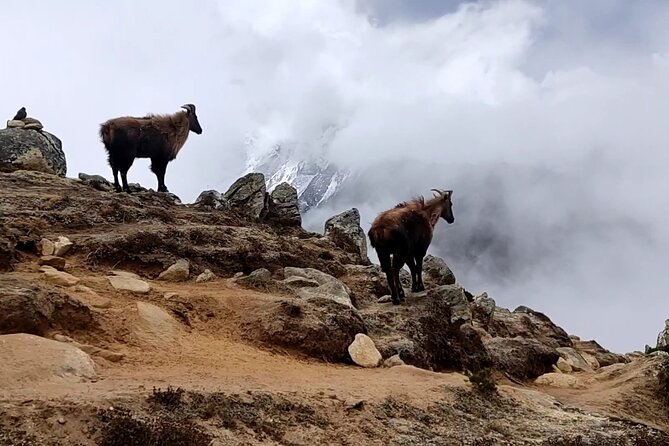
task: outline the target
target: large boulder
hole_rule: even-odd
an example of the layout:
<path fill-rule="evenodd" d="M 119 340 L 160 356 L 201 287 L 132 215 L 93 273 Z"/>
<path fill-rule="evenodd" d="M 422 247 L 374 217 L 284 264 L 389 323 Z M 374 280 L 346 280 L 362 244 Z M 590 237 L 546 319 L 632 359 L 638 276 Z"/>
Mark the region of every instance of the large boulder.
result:
<path fill-rule="evenodd" d="M 339 362 L 350 362 L 348 348 L 357 334 L 367 332 L 365 325 L 359 313 L 353 308 L 337 303 L 332 300 L 315 297 L 308 300 L 294 299 L 272 302 L 244 315 L 243 337 L 256 341 L 268 346 L 277 346 L 302 353 L 315 358 Z"/>
<path fill-rule="evenodd" d="M 558 360 L 560 356 L 554 348 L 549 347 L 534 339 L 524 338 L 519 337 L 513 338 L 505 338 L 498 337 L 494 338 L 484 338 L 483 342 L 492 359 L 495 369 L 505 372 L 514 377 L 520 379 L 533 379 L 553 370 L 553 366 Z"/>
<path fill-rule="evenodd" d="M 534 339 L 552 348 L 565 347 L 572 347 L 572 341 L 568 334 L 560 327 L 555 324 L 544 314 L 521 305 L 512 312 L 504 308 L 496 307 L 487 330 L 493 337 L 512 338 L 518 337 Z"/>
<path fill-rule="evenodd" d="M 92 313 L 88 306 L 64 293 L 54 289 L 50 290 L 41 289 L 33 283 L 22 279 L 0 278 L 0 334 L 27 333 L 43 336 L 55 328 L 67 332 L 89 329 L 95 325 Z"/>
<path fill-rule="evenodd" d="M 57 137 L 45 131 L 29 130 L 22 128 L 0 129 L 0 171 L 11 172 L 18 170 L 28 170 L 44 172 L 58 175 L 64 177 L 67 169 L 65 155 L 62 149 L 62 143 Z"/>
<path fill-rule="evenodd" d="M 267 219 L 280 224 L 288 226 L 300 226 L 302 221 L 298 205 L 298 194 L 296 188 L 285 182 L 278 185 L 272 192 L 269 197 L 267 213 Z"/>
<path fill-rule="evenodd" d="M 424 258 L 423 265 L 423 273 L 425 279 L 433 282 L 438 285 L 450 285 L 456 283 L 456 279 L 452 271 L 443 259 L 432 255 L 428 255 Z"/>
<path fill-rule="evenodd" d="M 594 340 L 585 341 L 579 340 L 573 340 L 573 348 L 583 355 L 590 355 L 595 358 L 600 367 L 605 367 L 613 364 L 629 362 L 625 356 L 611 352 L 603 347 Z"/>
<path fill-rule="evenodd" d="M 327 220 L 325 224 L 325 235 L 333 241 L 338 247 L 353 253 L 357 253 L 363 263 L 368 263 L 366 236 L 360 225 L 360 215 L 358 209 L 353 208 L 344 212 L 334 216 Z"/>
<path fill-rule="evenodd" d="M 96 376 L 95 364 L 88 354 L 73 345 L 60 342 L 29 334 L 21 334 L 0 335 L 0 381 L 5 387 L 28 388 L 35 382 L 44 381 L 60 381 L 64 379 L 90 379 Z"/>
<path fill-rule="evenodd" d="M 259 218 L 264 215 L 267 205 L 265 177 L 262 173 L 250 173 L 236 180 L 233 184 L 222 197 L 233 207 L 248 215 Z"/>

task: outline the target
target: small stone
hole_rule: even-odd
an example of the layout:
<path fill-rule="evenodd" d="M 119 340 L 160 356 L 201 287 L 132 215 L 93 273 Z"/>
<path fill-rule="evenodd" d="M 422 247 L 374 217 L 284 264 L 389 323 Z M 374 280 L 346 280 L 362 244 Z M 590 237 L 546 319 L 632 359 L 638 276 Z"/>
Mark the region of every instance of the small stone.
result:
<path fill-rule="evenodd" d="M 354 340 L 349 346 L 348 351 L 354 363 L 362 367 L 371 368 L 378 367 L 382 360 L 382 356 L 377 349 L 372 339 L 368 336 L 362 333 L 357 333 Z"/>
<path fill-rule="evenodd" d="M 67 422 L 66 421 L 63 417 L 59 417 L 57 420 L 58 423 L 62 425 L 63 425 Z"/>
<path fill-rule="evenodd" d="M 159 275 L 159 280 L 171 281 L 178 282 L 188 280 L 190 272 L 189 271 L 189 264 L 188 260 L 184 259 L 180 259 L 164 271 Z"/>
<path fill-rule="evenodd" d="M 90 305 L 93 307 L 102 309 L 111 308 L 112 304 L 111 300 L 103 297 L 88 287 L 83 285 L 78 285 L 74 287 L 74 291 L 80 292 L 85 294 L 84 300 L 86 304 Z"/>
<path fill-rule="evenodd" d="M 135 293 L 141 294 L 145 294 L 149 292 L 151 288 L 149 284 L 142 280 L 136 279 L 131 277 L 115 276 L 106 276 L 112 286 L 117 290 L 124 291 L 129 291 Z"/>
<path fill-rule="evenodd" d="M 233 275 L 233 279 L 237 279 L 244 276 L 244 273 L 242 272 L 238 272 Z"/>
<path fill-rule="evenodd" d="M 50 255 L 44 255 L 39 260 L 39 265 L 45 265 L 50 266 L 58 270 L 64 270 L 66 265 L 66 260 L 61 257 Z"/>
<path fill-rule="evenodd" d="M 399 354 L 395 354 L 384 361 L 383 366 L 389 368 L 397 366 L 405 365 L 405 363 L 401 358 Z"/>
<path fill-rule="evenodd" d="M 362 410 L 364 407 L 364 400 L 351 398 L 347 399 L 344 403 L 346 407 L 346 410 Z"/>
<path fill-rule="evenodd" d="M 55 334 L 53 337 L 54 340 L 61 342 L 69 343 L 73 343 L 75 341 L 72 338 L 64 335 L 59 334 Z"/>
<path fill-rule="evenodd" d="M 40 271 L 44 273 L 46 277 L 49 281 L 58 285 L 67 286 L 72 286 L 77 285 L 80 281 L 80 279 L 72 275 L 62 271 L 58 271 L 58 270 L 50 266 L 44 266 L 40 267 Z"/>
<path fill-rule="evenodd" d="M 49 240 L 45 238 L 42 238 L 40 242 L 40 247 L 41 255 L 44 256 L 50 256 L 54 254 L 55 248 L 54 243 Z"/>
<path fill-rule="evenodd" d="M 380 297 L 377 302 L 380 303 L 388 303 L 392 301 L 392 299 L 390 295 L 385 295 L 381 297 Z"/>
<path fill-rule="evenodd" d="M 54 251 L 53 255 L 58 256 L 62 256 L 68 253 L 74 244 L 66 237 L 62 236 L 59 236 L 57 241 L 54 244 Z"/>
<path fill-rule="evenodd" d="M 166 300 L 170 300 L 177 299 L 179 296 L 180 295 L 176 292 L 168 292 L 164 294 L 164 299 Z"/>
<path fill-rule="evenodd" d="M 216 276 L 213 272 L 208 269 L 207 269 L 197 277 L 196 280 L 197 283 L 201 283 L 208 282 L 213 280 L 217 277 Z"/>

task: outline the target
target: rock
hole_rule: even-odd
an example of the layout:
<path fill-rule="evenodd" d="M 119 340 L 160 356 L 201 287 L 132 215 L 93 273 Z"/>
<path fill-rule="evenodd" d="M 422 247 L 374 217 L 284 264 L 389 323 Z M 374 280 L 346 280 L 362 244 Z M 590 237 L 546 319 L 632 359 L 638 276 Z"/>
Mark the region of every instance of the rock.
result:
<path fill-rule="evenodd" d="M 66 162 L 61 141 L 53 135 L 47 132 L 27 131 L 21 128 L 10 128 L 0 130 L 0 171 L 11 172 L 18 170 L 30 170 L 54 174 L 64 177 L 66 173 Z"/>
<path fill-rule="evenodd" d="M 319 282 L 305 277 L 296 276 L 292 276 L 280 281 L 284 284 L 292 288 L 304 288 L 317 287 L 320 285 Z"/>
<path fill-rule="evenodd" d="M 207 269 L 197 277 L 196 280 L 197 283 L 201 283 L 208 282 L 213 280 L 217 277 L 216 276 L 213 272 L 208 269 Z"/>
<path fill-rule="evenodd" d="M 25 125 L 25 123 L 21 120 L 8 120 L 6 126 L 8 128 L 23 128 Z"/>
<path fill-rule="evenodd" d="M 57 381 L 70 378 L 89 379 L 96 377 L 95 364 L 87 354 L 75 346 L 33 335 L 21 333 L 0 336 L 0 381 L 18 388 L 24 388 L 32 383 L 40 381 Z"/>
<path fill-rule="evenodd" d="M 196 207 L 201 207 L 218 210 L 226 210 L 230 208 L 230 203 L 225 199 L 221 193 L 215 190 L 202 191 L 194 203 Z"/>
<path fill-rule="evenodd" d="M 426 279 L 431 281 L 439 285 L 451 285 L 456 283 L 456 278 L 444 260 L 438 257 L 430 255 L 428 255 L 424 258 L 423 265 L 423 273 Z"/>
<path fill-rule="evenodd" d="M 304 287 L 296 290 L 297 295 L 305 299 L 322 298 L 329 299 L 346 306 L 354 308 L 349 295 L 344 284 L 340 282 L 339 283 L 333 282 L 329 282 L 315 287 Z"/>
<path fill-rule="evenodd" d="M 564 330 L 560 327 L 556 325 L 546 316 L 542 313 L 532 310 L 526 307 L 520 306 L 512 312 L 504 308 L 496 307 L 491 321 L 487 330 L 493 337 L 510 338 L 521 337 L 530 339 L 534 339 L 552 348 L 563 347 L 572 347 L 572 341 Z"/>
<path fill-rule="evenodd" d="M 444 285 L 434 289 L 427 290 L 427 299 L 435 301 L 440 300 L 450 307 L 450 323 L 454 324 L 471 323 L 472 319 L 472 313 L 470 309 L 469 304 L 465 296 L 463 288 L 456 285 Z"/>
<path fill-rule="evenodd" d="M 480 295 L 475 297 L 471 305 L 472 317 L 482 328 L 487 329 L 491 322 L 495 311 L 496 305 L 495 301 L 484 292 Z"/>
<path fill-rule="evenodd" d="M 266 219 L 287 226 L 301 226 L 302 221 L 298 205 L 298 194 L 296 189 L 288 183 L 284 182 L 275 187 L 269 197 L 267 213 Z"/>
<path fill-rule="evenodd" d="M 377 300 L 378 303 L 388 303 L 392 302 L 392 298 L 391 295 L 384 295 Z"/>
<path fill-rule="evenodd" d="M 265 178 L 262 173 L 249 173 L 235 182 L 222 197 L 230 203 L 231 207 L 238 209 L 242 212 L 259 219 L 266 209 L 266 189 Z"/>
<path fill-rule="evenodd" d="M 112 270 L 108 273 L 115 276 L 117 276 L 136 279 L 142 279 L 138 274 L 131 272 L 120 270 Z"/>
<path fill-rule="evenodd" d="M 57 420 L 58 423 L 62 425 L 63 425 L 67 422 L 66 421 L 63 417 L 59 417 Z"/>
<path fill-rule="evenodd" d="M 336 246 L 349 252 L 357 253 L 363 262 L 368 263 L 366 236 L 360 225 L 360 215 L 358 209 L 353 208 L 344 212 L 334 216 L 327 220 L 325 224 L 325 235 L 333 241 Z"/>
<path fill-rule="evenodd" d="M 560 357 L 557 362 L 556 366 L 559 371 L 563 373 L 570 373 L 574 370 L 571 366 L 564 358 Z"/>
<path fill-rule="evenodd" d="M 41 288 L 34 282 L 18 279 L 0 277 L 0 334 L 27 333 L 43 336 L 53 329 L 59 329 L 65 331 L 90 329 L 96 326 L 91 310 L 86 305 L 57 289 L 46 290 Z"/>
<path fill-rule="evenodd" d="M 401 359 L 399 353 L 388 358 L 383 362 L 383 366 L 387 368 L 389 368 L 397 366 L 405 365 L 405 362 Z"/>
<path fill-rule="evenodd" d="M 242 337 L 271 346 L 277 346 L 300 352 L 312 357 L 328 361 L 341 362 L 349 361 L 348 347 L 353 341 L 357 333 L 366 333 L 365 325 L 359 313 L 354 309 L 324 298 L 314 298 L 309 300 L 295 299 L 285 300 L 269 305 L 264 305 L 256 311 L 243 314 L 245 321 Z"/>
<path fill-rule="evenodd" d="M 286 267 L 284 270 L 284 277 L 300 277 L 314 281 L 318 283 L 317 287 L 307 286 L 309 287 L 296 288 L 297 295 L 305 299 L 318 298 L 330 299 L 343 305 L 353 308 L 350 296 L 350 289 L 342 282 L 329 274 L 310 268 L 304 268 Z"/>
<path fill-rule="evenodd" d="M 357 333 L 354 340 L 349 346 L 348 351 L 354 363 L 362 367 L 369 368 L 378 367 L 382 360 L 382 357 L 371 338 L 365 334 Z"/>
<path fill-rule="evenodd" d="M 70 250 L 72 248 L 73 244 L 68 238 L 63 236 L 59 236 L 56 242 L 54 242 L 54 256 L 63 256 L 67 254 Z"/>
<path fill-rule="evenodd" d="M 406 305 L 369 305 L 360 310 L 372 338 L 383 357 L 390 357 L 398 353 L 407 364 L 418 367 L 440 371 L 445 370 L 475 370 L 492 365 L 490 356 L 482 342 L 480 333 L 467 320 L 471 320 L 471 315 L 465 304 L 464 289 L 451 285 L 441 287 L 430 295 L 409 296 Z"/>
<path fill-rule="evenodd" d="M 40 271 L 43 272 L 47 280 L 57 285 L 68 286 L 73 286 L 79 283 L 80 279 L 70 274 L 56 269 L 50 266 L 40 266 Z"/>
<path fill-rule="evenodd" d="M 40 250 L 42 256 L 51 256 L 55 253 L 55 248 L 54 243 L 49 240 L 45 238 L 42 238 L 39 244 Z"/>
<path fill-rule="evenodd" d="M 118 362 L 122 360 L 125 356 L 124 354 L 102 349 L 91 345 L 82 344 L 67 336 L 56 334 L 53 338 L 57 341 L 62 342 L 69 343 L 80 349 L 84 352 L 90 355 L 100 357 L 105 359 L 111 362 Z"/>
<path fill-rule="evenodd" d="M 188 260 L 184 259 L 180 259 L 164 271 L 159 275 L 159 280 L 169 281 L 176 282 L 184 281 L 188 280 L 190 272 L 189 271 L 189 264 Z"/>
<path fill-rule="evenodd" d="M 52 267 L 59 270 L 64 270 L 66 265 L 66 260 L 61 257 L 49 255 L 40 257 L 39 262 L 38 260 L 39 265 L 44 265 Z"/>
<path fill-rule="evenodd" d="M 242 276 L 235 279 L 235 282 L 244 285 L 248 285 L 253 286 L 258 284 L 271 282 L 272 280 L 271 272 L 263 267 L 252 272 L 247 276 Z"/>
<path fill-rule="evenodd" d="M 84 173 L 79 173 L 78 178 L 85 184 L 97 190 L 104 191 L 112 191 L 114 188 L 112 184 L 108 180 L 102 176 L 98 175 L 91 175 Z"/>
<path fill-rule="evenodd" d="M 579 372 L 590 372 L 594 370 L 587 361 L 574 349 L 570 347 L 560 347 L 556 349 L 560 355 L 571 367 L 574 371 Z"/>
<path fill-rule="evenodd" d="M 581 382 L 577 376 L 558 373 L 547 373 L 535 379 L 535 384 L 542 386 L 546 386 L 558 388 L 571 389 L 578 389 L 585 388 L 585 385 Z"/>
<path fill-rule="evenodd" d="M 553 364 L 556 364 L 560 356 L 556 350 L 541 343 L 534 339 L 523 338 L 519 337 L 513 338 L 506 338 L 497 337 L 483 339 L 483 343 L 491 356 L 495 369 L 508 373 L 512 376 L 519 379 L 533 379 L 544 374 L 552 371 Z"/>
<path fill-rule="evenodd" d="M 596 360 L 600 367 L 603 367 L 618 363 L 625 363 L 629 362 L 625 357 L 625 356 L 610 352 L 593 340 L 588 341 L 572 340 L 574 349 L 583 355 L 586 354 L 592 355 Z"/>
<path fill-rule="evenodd" d="M 114 289 L 121 291 L 128 291 L 134 293 L 140 294 L 144 294 L 149 293 L 151 289 L 150 285 L 146 282 L 142 280 L 131 277 L 121 276 L 115 275 L 117 276 L 107 276 L 107 278 Z"/>
<path fill-rule="evenodd" d="M 649 352 L 649 356 L 658 357 L 669 357 L 669 352 L 668 352 L 661 350 L 657 350 L 650 353 Z"/>
<path fill-rule="evenodd" d="M 593 370 L 596 370 L 600 368 L 600 365 L 598 361 L 594 355 L 584 352 L 578 352 Z"/>
<path fill-rule="evenodd" d="M 161 308 L 145 302 L 136 302 L 137 310 L 139 318 L 139 322 L 135 330 L 135 332 L 142 341 L 157 347 L 172 347 L 176 341 L 180 331 L 180 325 L 171 315 Z"/>
<path fill-rule="evenodd" d="M 669 346 L 669 319 L 665 320 L 665 325 L 664 329 L 658 334 L 656 345 L 656 348 L 661 349 L 659 348 L 664 348 Z"/>
<path fill-rule="evenodd" d="M 232 278 L 234 279 L 238 279 L 244 276 L 244 273 L 242 272 L 238 272 L 234 274 Z"/>

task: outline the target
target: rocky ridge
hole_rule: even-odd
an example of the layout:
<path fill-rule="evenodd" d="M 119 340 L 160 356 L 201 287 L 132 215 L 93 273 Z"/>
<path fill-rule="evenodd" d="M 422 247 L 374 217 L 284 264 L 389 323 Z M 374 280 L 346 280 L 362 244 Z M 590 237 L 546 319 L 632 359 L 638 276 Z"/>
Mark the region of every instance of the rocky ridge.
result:
<path fill-rule="evenodd" d="M 220 361 L 213 352 L 225 346 L 229 361 L 240 355 L 238 366 L 251 360 L 285 371 L 280 361 L 289 361 L 293 368 L 308 360 L 301 377 L 305 381 L 312 369 L 347 381 L 390 380 L 398 373 L 409 387 L 426 381 L 441 389 L 440 396 L 412 387 L 423 398 L 437 398 L 420 402 L 392 392 L 378 399 L 370 390 L 362 400 L 342 400 L 341 413 L 317 393 L 224 395 L 213 389 L 169 400 L 179 411 L 194 410 L 193 401 L 225 397 L 224 407 L 276 413 L 277 420 L 287 416 L 273 400 L 305 412 L 301 421 L 287 421 L 282 431 L 253 428 L 246 414 L 223 422 L 225 429 L 212 428 L 201 414 L 166 418 L 207 432 L 224 444 L 230 431 L 249 441 L 308 444 L 314 434 L 321 442 L 340 443 L 353 431 L 357 443 L 397 437 L 393 444 L 453 444 L 463 427 L 457 420 L 463 415 L 482 422 L 484 412 L 496 425 L 469 424 L 467 440 L 476 444 L 569 444 L 578 437 L 583 444 L 618 444 L 625 439 L 644 439 L 649 444 L 664 444 L 669 423 L 661 398 L 652 399 L 659 391 L 657 375 L 667 360 L 661 356 L 621 355 L 609 352 L 594 341 L 583 341 L 567 333 L 543 314 L 527 307 L 505 310 L 486 294 L 474 296 L 462 287 L 442 259 L 426 258 L 425 293 L 408 294 L 406 306 L 378 302 L 388 293 L 384 274 L 363 255 L 356 218 L 337 218 L 319 235 L 302 230 L 295 218 L 270 218 L 273 203 L 279 203 L 289 216 L 295 216 L 295 193 L 268 194 L 261 174 L 245 176 L 225 193 L 204 192 L 195 204 L 181 204 L 168 195 L 144 190 L 130 195 L 107 192 L 101 178 L 74 180 L 43 173 L 20 170 L 0 175 L 0 317 L 0 339 L 25 346 L 28 341 L 4 337 L 29 334 L 53 340 L 39 347 L 45 357 L 58 357 L 61 343 L 90 356 L 79 356 L 76 374 L 59 376 L 48 362 L 29 379 L 34 385 L 53 380 L 74 391 L 81 381 L 102 391 L 106 384 L 91 383 L 100 375 L 112 382 L 148 362 L 168 379 L 193 388 L 180 374 L 162 371 L 167 352 L 183 361 L 207 375 L 209 361 Z M 27 390 L 10 383 L 21 371 L 0 369 L 4 405 L 0 410 L 3 421 L 19 415 L 26 422 L 54 410 L 53 402 L 44 402 L 30 414 L 22 413 L 16 398 L 26 398 Z M 139 391 L 124 401 L 137 423 L 148 423 L 148 417 L 164 417 L 170 406 L 145 404 Z M 495 397 L 483 397 L 467 382 L 466 375 L 491 368 L 500 388 Z M 0 444 L 47 433 L 45 423 L 21 434 L 22 422 L 0 422 Z M 338 424 L 341 417 L 355 420 L 377 434 L 370 437 L 358 430 Z M 94 444 L 103 431 L 92 429 L 77 437 L 80 444 Z M 596 402 L 583 400 L 571 391 L 610 392 Z M 77 420 L 65 412 L 65 423 L 77 426 L 95 422 Z M 527 432 L 540 432 L 539 441 L 527 443 Z M 362 365 L 375 375 L 360 375 L 354 364 Z M 255 366 L 251 375 L 272 380 Z M 88 404 L 110 406 L 105 400 L 92 399 Z M 303 428 L 313 433 L 299 440 Z M 94 420 L 90 407 L 80 409 Z M 571 410 L 561 399 L 580 407 Z M 342 363 L 343 369 L 321 364 Z M 346 383 L 338 391 L 351 392 Z"/>

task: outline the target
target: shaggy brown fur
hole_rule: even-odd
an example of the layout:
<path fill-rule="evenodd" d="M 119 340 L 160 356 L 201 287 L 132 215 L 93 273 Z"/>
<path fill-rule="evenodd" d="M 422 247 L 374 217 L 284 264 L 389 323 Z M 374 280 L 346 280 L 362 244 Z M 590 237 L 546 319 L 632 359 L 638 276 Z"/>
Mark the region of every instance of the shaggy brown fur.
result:
<path fill-rule="evenodd" d="M 372 224 L 368 234 L 372 247 L 376 249 L 382 268 L 386 274 L 393 302 L 398 305 L 404 298 L 404 292 L 399 281 L 399 271 L 406 262 L 412 272 L 412 291 L 416 292 L 425 289 L 422 280 L 422 265 L 423 259 L 431 242 L 434 228 L 439 218 L 443 218 L 450 223 L 454 221 L 451 198 L 452 191 L 434 191 L 438 192 L 435 197 L 427 201 L 422 197 L 398 204 L 393 208 L 379 214 Z"/>
<path fill-rule="evenodd" d="M 168 192 L 164 182 L 164 177 L 167 165 L 170 161 L 174 160 L 186 141 L 190 131 L 201 135 L 202 131 L 195 112 L 195 105 L 187 104 L 181 107 L 186 110 L 169 115 L 149 115 L 142 117 L 131 117 L 127 116 L 111 119 L 102 124 L 100 128 L 100 136 L 109 155 L 109 163 L 113 170 L 115 187 L 118 193 L 122 190 L 129 192 L 127 181 L 127 172 L 132 165 L 135 158 L 150 158 L 152 162 L 151 169 L 156 174 L 158 181 L 158 190 L 162 192 Z M 119 185 L 118 178 L 119 170 L 123 181 L 123 188 Z"/>

